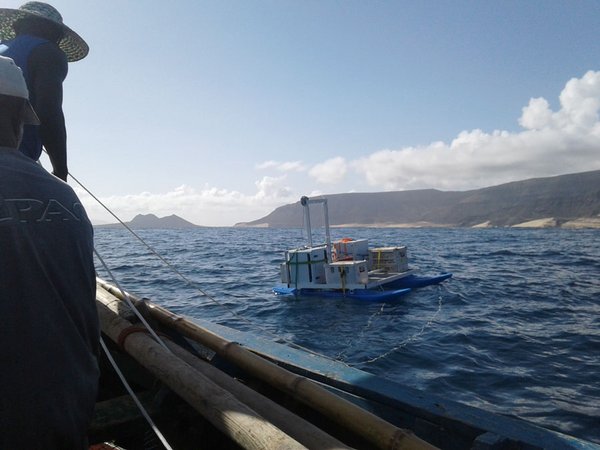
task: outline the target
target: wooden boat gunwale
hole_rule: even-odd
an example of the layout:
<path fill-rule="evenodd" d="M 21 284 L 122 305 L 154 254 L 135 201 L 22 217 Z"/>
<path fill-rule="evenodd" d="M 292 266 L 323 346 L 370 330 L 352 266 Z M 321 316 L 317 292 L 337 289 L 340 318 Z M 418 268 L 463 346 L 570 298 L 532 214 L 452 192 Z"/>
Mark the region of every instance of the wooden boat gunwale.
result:
<path fill-rule="evenodd" d="M 475 448 L 483 450 L 556 448 L 600 450 L 600 445 L 546 429 L 520 419 L 499 415 L 446 399 L 438 395 L 423 392 L 348 366 L 334 360 L 262 338 L 251 333 L 240 331 L 202 319 L 192 319 L 170 313 L 163 308 L 148 302 L 141 303 L 149 306 L 148 311 L 153 318 L 164 325 L 175 326 L 179 331 L 199 328 L 217 336 L 227 342 L 234 343 L 289 371 L 310 379 L 336 394 L 362 407 L 400 427 L 410 429 L 418 436 L 432 444 L 448 449 Z M 227 354 L 218 354 L 228 360 Z"/>

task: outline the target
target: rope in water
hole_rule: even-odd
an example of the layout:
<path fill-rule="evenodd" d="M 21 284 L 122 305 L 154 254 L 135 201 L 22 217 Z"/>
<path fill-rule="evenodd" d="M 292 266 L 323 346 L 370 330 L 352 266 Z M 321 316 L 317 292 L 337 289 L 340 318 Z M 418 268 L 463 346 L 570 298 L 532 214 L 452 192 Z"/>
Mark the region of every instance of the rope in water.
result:
<path fill-rule="evenodd" d="M 431 326 L 440 312 L 442 308 L 442 296 L 438 296 L 438 307 L 436 311 L 432 317 L 423 325 L 419 331 L 403 341 L 399 344 L 393 348 L 383 353 L 378 356 L 365 360 L 359 364 L 370 364 L 387 357 L 396 352 L 400 350 L 410 343 L 414 341 L 425 332 L 425 330 Z"/>
<path fill-rule="evenodd" d="M 356 363 L 356 364 L 363 365 L 370 364 L 387 357 L 405 347 L 409 344 L 417 340 L 435 321 L 442 309 L 442 297 L 438 296 L 438 308 L 433 315 L 418 331 L 407 338 L 391 349 L 379 355 Z M 380 309 L 375 312 L 368 318 L 367 323 L 356 336 L 348 340 L 344 349 L 339 352 L 335 358 L 339 362 L 345 363 L 346 356 L 349 351 L 357 346 L 365 335 L 366 331 L 370 330 L 375 319 L 383 313 L 384 309 L 387 304 L 383 303 Z"/>
<path fill-rule="evenodd" d="M 345 358 L 348 351 L 356 346 L 361 340 L 364 336 L 367 330 L 369 330 L 375 318 L 383 313 L 386 304 L 384 302 L 380 309 L 374 313 L 368 318 L 367 323 L 355 337 L 353 337 L 346 342 L 346 347 L 341 351 L 337 355 L 335 359 L 343 362 Z"/>

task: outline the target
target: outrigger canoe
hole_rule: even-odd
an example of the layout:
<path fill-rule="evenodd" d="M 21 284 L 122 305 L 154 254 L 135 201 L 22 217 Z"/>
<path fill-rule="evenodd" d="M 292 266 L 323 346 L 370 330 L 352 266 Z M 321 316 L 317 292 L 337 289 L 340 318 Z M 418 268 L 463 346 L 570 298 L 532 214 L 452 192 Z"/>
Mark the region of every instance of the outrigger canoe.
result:
<path fill-rule="evenodd" d="M 308 245 L 286 251 L 280 268 L 282 285 L 273 287 L 274 294 L 282 296 L 312 296 L 342 298 L 370 301 L 391 301 L 399 299 L 413 289 L 439 283 L 453 276 L 450 272 L 434 276 L 417 276 L 415 268 L 409 268 L 406 246 L 370 248 L 367 239 L 356 240 L 347 238 L 331 242 L 328 211 L 326 198 L 311 199 L 302 196 L 300 203 L 303 207 Z M 323 208 L 326 240 L 325 244 L 313 245 L 310 215 L 310 205 L 315 203 L 323 204 Z"/>
<path fill-rule="evenodd" d="M 426 392 L 407 387 L 305 350 L 207 321 L 180 316 L 146 299 L 142 300 L 98 279 L 97 302 L 103 340 L 110 356 L 129 382 L 152 425 L 147 424 L 134 402 L 122 386 L 107 356 L 101 357 L 101 387 L 94 420 L 89 432 L 90 448 L 123 448 L 128 450 L 170 448 L 177 450 L 204 448 L 233 449 L 433 449 L 522 450 L 561 449 L 600 450 L 600 445 L 537 426 L 524 420 L 492 413 L 445 399 L 438 393 Z M 152 325 L 158 340 L 152 338 L 148 330 L 133 313 L 133 308 Z M 159 441 L 157 429 L 169 447 Z"/>

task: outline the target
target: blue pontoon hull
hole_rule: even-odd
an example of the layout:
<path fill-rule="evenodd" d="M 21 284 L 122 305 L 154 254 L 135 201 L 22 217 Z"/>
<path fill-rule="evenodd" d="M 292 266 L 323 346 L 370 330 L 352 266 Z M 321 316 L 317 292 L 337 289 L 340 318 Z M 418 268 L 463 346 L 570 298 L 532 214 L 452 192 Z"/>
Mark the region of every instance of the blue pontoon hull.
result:
<path fill-rule="evenodd" d="M 444 273 L 434 276 L 424 276 L 410 275 L 404 278 L 399 279 L 392 282 L 387 285 L 386 284 L 386 288 L 392 288 L 396 289 L 401 288 L 410 288 L 412 289 L 419 288 L 435 284 L 438 284 L 452 277 L 452 273 Z"/>
<path fill-rule="evenodd" d="M 396 300 L 409 293 L 411 289 L 407 288 L 388 290 L 368 290 L 370 289 L 338 290 L 310 289 L 306 288 L 301 289 L 293 288 L 284 287 L 274 287 L 273 291 L 276 295 L 283 296 L 292 296 L 301 297 L 312 296 L 332 298 L 345 298 L 366 301 L 374 301 L 376 302 Z"/>

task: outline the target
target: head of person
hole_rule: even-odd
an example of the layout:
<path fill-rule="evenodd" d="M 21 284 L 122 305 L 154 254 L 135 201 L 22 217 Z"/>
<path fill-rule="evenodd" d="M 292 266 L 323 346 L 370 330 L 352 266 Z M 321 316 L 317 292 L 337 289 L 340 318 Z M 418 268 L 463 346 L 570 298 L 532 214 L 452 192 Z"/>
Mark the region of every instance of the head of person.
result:
<path fill-rule="evenodd" d="M 86 42 L 75 32 L 63 23 L 63 18 L 56 8 L 49 4 L 37 1 L 29 1 L 18 9 L 0 8 L 0 40 L 12 40 L 15 36 L 30 35 L 42 38 L 57 44 L 66 55 L 69 62 L 77 61 L 84 58 L 89 53 L 89 48 Z"/>
<path fill-rule="evenodd" d="M 18 149 L 22 136 L 24 124 L 39 124 L 39 120 L 28 100 L 28 90 L 20 68 L 16 65 L 12 59 L 0 56 L 0 147 L 6 147 L 14 149 Z"/>

